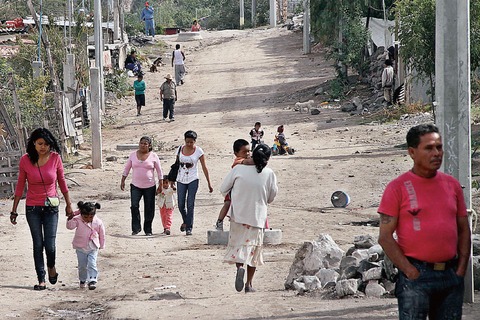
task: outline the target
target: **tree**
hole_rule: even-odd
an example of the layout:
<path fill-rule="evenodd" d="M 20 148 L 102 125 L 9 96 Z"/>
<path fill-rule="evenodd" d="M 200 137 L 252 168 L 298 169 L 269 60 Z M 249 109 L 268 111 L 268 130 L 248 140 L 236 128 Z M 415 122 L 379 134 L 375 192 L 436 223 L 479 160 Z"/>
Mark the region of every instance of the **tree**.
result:
<path fill-rule="evenodd" d="M 433 102 L 435 94 L 435 85 L 434 81 L 435 73 L 435 0 L 398 0 L 396 4 L 395 12 L 398 18 L 399 30 L 398 39 L 400 42 L 400 51 L 403 59 L 410 69 L 415 70 L 420 78 L 429 80 L 430 88 L 430 92 Z"/>

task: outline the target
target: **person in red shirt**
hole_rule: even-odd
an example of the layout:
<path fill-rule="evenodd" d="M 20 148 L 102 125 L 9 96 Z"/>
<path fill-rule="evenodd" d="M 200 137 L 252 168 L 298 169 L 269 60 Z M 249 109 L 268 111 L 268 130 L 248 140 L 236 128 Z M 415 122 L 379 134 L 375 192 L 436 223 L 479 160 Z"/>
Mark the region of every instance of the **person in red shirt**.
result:
<path fill-rule="evenodd" d="M 28 140 L 26 151 L 27 153 L 20 158 L 18 179 L 10 218 L 11 224 L 17 225 L 17 208 L 27 182 L 26 205 L 26 217 L 30 230 L 33 242 L 33 251 L 35 268 L 39 284 L 34 286 L 34 290 L 46 290 L 44 258 L 43 253 L 45 249 L 48 271 L 48 279 L 51 284 L 55 284 L 58 278 L 58 274 L 55 267 L 56 253 L 56 238 L 58 222 L 59 204 L 57 190 L 57 181 L 66 203 L 65 211 L 67 216 L 73 215 L 69 193 L 64 174 L 63 164 L 60 155 L 60 148 L 56 140 L 50 131 L 44 128 L 38 128 L 32 132 Z"/>
<path fill-rule="evenodd" d="M 201 27 L 197 20 L 194 20 L 191 29 L 192 32 L 197 32 L 201 30 Z"/>
<path fill-rule="evenodd" d="M 380 216 L 379 242 L 385 253 L 399 270 L 395 291 L 398 301 L 399 319 L 426 319 L 427 315 L 431 319 L 461 319 L 464 288 L 464 278 L 470 254 L 471 236 L 463 193 L 460 183 L 454 177 L 438 171 L 442 163 L 443 151 L 443 144 L 437 127 L 433 125 L 419 125 L 410 129 L 407 135 L 408 152 L 413 161 L 413 168 L 392 181 L 387 185 L 378 209 Z"/>

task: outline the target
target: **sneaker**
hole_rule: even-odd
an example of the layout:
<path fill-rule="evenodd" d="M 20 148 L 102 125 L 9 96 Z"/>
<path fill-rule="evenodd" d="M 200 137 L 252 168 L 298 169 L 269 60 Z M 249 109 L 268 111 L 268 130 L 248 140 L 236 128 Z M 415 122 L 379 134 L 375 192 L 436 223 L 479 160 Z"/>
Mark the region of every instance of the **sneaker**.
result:
<path fill-rule="evenodd" d="M 88 283 L 88 286 L 89 290 L 95 290 L 96 288 L 97 281 L 96 283 L 96 281 L 92 281 Z"/>
<path fill-rule="evenodd" d="M 215 225 L 216 230 L 221 231 L 223 231 L 223 220 L 217 220 L 216 224 Z"/>
<path fill-rule="evenodd" d="M 140 231 L 132 231 L 132 235 L 137 235 L 139 232 Z"/>
<path fill-rule="evenodd" d="M 190 230 L 186 230 L 186 234 L 187 236 L 191 236 L 192 234 L 192 230 L 188 229 Z"/>
<path fill-rule="evenodd" d="M 238 267 L 237 270 L 235 282 L 235 289 L 238 291 L 236 292 L 241 292 L 244 287 L 244 281 L 245 269 L 242 267 Z"/>
<path fill-rule="evenodd" d="M 150 236 L 154 235 L 150 232 L 145 233 L 146 236 Z"/>
<path fill-rule="evenodd" d="M 185 223 L 181 225 L 180 230 L 182 232 L 184 232 L 186 229 L 186 224 Z"/>
<path fill-rule="evenodd" d="M 171 233 L 172 232 L 168 229 L 164 229 L 166 230 L 164 231 L 166 235 L 170 235 Z"/>
<path fill-rule="evenodd" d="M 175 121 L 175 119 L 173 118 L 171 118 L 170 121 L 171 122 Z"/>
<path fill-rule="evenodd" d="M 163 121 L 166 121 L 168 119 L 164 118 L 163 117 Z"/>
<path fill-rule="evenodd" d="M 79 287 L 82 289 L 86 288 L 86 282 L 84 281 L 80 281 Z"/>

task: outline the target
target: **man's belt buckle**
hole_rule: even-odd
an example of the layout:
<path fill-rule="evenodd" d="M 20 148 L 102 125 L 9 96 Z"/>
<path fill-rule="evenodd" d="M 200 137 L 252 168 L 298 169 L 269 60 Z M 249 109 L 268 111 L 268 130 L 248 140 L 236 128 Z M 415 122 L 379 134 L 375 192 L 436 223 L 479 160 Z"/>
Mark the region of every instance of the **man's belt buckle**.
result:
<path fill-rule="evenodd" d="M 446 263 L 444 262 L 440 263 L 434 263 L 433 266 L 433 270 L 438 271 L 444 271 L 446 268 Z"/>

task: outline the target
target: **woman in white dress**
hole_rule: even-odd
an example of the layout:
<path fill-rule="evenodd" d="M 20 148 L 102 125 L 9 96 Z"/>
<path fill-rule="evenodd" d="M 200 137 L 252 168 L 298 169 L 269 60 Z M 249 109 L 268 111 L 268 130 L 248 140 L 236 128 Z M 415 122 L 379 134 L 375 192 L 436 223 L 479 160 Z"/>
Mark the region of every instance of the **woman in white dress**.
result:
<path fill-rule="evenodd" d="M 236 264 L 237 270 L 235 282 L 235 288 L 239 292 L 245 288 L 245 293 L 254 292 L 252 281 L 257 267 L 263 264 L 262 246 L 263 244 L 265 223 L 267 218 L 267 207 L 274 199 L 278 190 L 276 176 L 272 170 L 266 166 L 271 155 L 271 150 L 266 144 L 259 144 L 255 149 L 252 156 L 255 166 L 241 165 L 235 166 L 225 178 L 220 190 L 224 196 L 230 193 L 231 203 L 229 214 L 231 218 L 229 240 L 226 253 L 223 261 L 232 264 Z M 247 267 L 247 279 L 244 283 L 245 263 Z"/>

